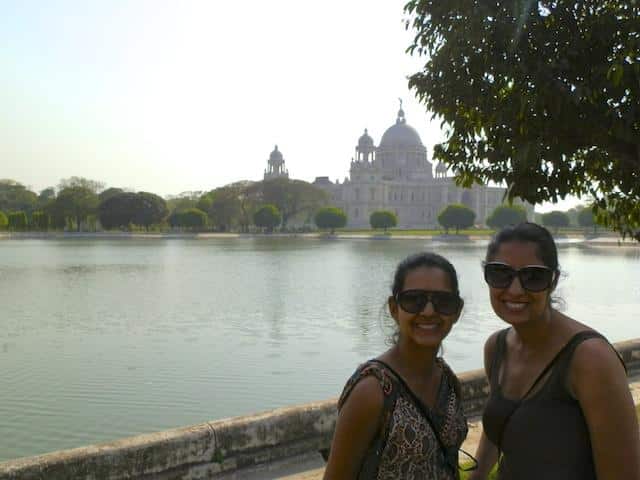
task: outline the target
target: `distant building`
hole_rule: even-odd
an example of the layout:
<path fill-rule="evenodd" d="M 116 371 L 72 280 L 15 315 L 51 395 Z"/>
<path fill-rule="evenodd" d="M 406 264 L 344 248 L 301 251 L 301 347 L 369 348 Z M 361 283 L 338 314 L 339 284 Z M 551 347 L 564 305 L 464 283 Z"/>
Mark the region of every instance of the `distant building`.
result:
<path fill-rule="evenodd" d="M 278 149 L 277 144 L 274 149 L 271 153 L 268 161 L 268 165 L 264 172 L 264 180 L 267 180 L 277 178 L 289 178 L 288 170 L 286 170 L 284 164 L 285 164 L 284 159 L 282 153 Z"/>
<path fill-rule="evenodd" d="M 505 188 L 474 185 L 471 189 L 458 188 L 452 178 L 448 176 L 446 166 L 440 163 L 436 166 L 434 177 L 432 164 L 427 158 L 427 151 L 417 131 L 406 123 L 405 114 L 401 106 L 395 123 L 385 131 L 377 147 L 366 129 L 358 141 L 350 167 L 350 176 L 341 183 L 330 181 L 328 177 L 317 177 L 313 184 L 329 193 L 332 204 L 343 209 L 347 213 L 349 227 L 369 227 L 369 215 L 376 210 L 390 210 L 397 213 L 400 228 L 426 228 L 438 226 L 437 217 L 440 211 L 449 204 L 458 203 L 468 206 L 476 213 L 476 224 L 483 224 L 494 208 L 502 203 L 505 192 Z M 528 214 L 532 216 L 533 206 L 527 206 Z"/>

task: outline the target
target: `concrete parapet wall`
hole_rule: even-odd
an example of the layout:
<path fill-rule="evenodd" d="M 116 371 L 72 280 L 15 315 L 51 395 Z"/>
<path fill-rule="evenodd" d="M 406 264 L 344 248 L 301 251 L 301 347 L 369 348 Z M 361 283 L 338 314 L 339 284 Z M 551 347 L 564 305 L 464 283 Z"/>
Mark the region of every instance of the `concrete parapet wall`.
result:
<path fill-rule="evenodd" d="M 67 480 L 71 479 L 94 480 L 122 480 L 127 479 L 150 480 L 195 480 L 214 479 L 250 468 L 307 453 L 322 451 L 329 447 L 336 419 L 336 399 L 274 410 L 264 413 L 209 422 L 189 427 L 142 435 L 99 445 L 85 447 L 0 463 L 0 480 Z M 460 374 L 465 412 L 472 417 L 481 412 L 488 394 L 488 384 L 481 369 Z M 630 375 L 640 373 L 640 338 L 616 344 Z"/>

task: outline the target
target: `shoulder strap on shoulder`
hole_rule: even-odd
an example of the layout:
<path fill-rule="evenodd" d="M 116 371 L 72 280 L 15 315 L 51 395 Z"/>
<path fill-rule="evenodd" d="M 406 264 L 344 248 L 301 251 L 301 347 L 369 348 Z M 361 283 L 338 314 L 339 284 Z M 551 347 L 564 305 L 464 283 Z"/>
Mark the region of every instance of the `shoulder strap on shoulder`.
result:
<path fill-rule="evenodd" d="M 506 338 L 509 328 L 507 328 L 500 331 L 497 336 L 495 348 L 493 356 L 490 367 L 489 376 L 489 380 L 493 389 L 499 382 L 499 372 L 503 359 L 506 349 Z"/>
<path fill-rule="evenodd" d="M 570 361 L 575 350 L 580 344 L 586 340 L 593 338 L 598 338 L 604 341 L 609 345 L 620 361 L 626 373 L 627 372 L 627 368 L 623 358 L 615 348 L 603 335 L 596 331 L 592 330 L 586 330 L 577 333 L 572 337 L 563 350 L 566 352 L 566 362 Z"/>
<path fill-rule="evenodd" d="M 392 397 L 395 392 L 393 377 L 384 369 L 384 364 L 374 359 L 375 360 L 370 360 L 360 365 L 346 383 L 338 401 L 338 409 L 340 409 L 357 383 L 367 376 L 373 375 L 379 382 L 384 396 L 385 408 L 386 408 L 389 397 Z"/>

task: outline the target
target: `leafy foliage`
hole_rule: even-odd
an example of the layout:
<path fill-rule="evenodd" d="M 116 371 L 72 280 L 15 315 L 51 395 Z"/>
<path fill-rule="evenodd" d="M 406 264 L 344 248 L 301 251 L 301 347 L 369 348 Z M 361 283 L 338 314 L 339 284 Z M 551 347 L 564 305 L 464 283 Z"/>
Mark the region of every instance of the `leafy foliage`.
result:
<path fill-rule="evenodd" d="M 439 223 L 444 227 L 447 233 L 450 228 L 455 228 L 457 234 L 460 229 L 464 229 L 473 226 L 475 218 L 475 212 L 467 206 L 460 204 L 450 204 L 443 209 L 439 214 L 437 218 Z"/>
<path fill-rule="evenodd" d="M 43 211 L 34 211 L 32 215 L 31 221 L 33 228 L 39 231 L 47 231 L 49 228 L 51 223 L 49 214 Z"/>
<path fill-rule="evenodd" d="M 203 228 L 207 225 L 208 216 L 205 212 L 197 208 L 187 208 L 189 209 L 173 212 L 169 218 L 169 223 L 172 227 L 185 228 L 195 230 L 199 230 Z"/>
<path fill-rule="evenodd" d="M 383 210 L 379 210 L 371 213 L 370 218 L 370 224 L 372 228 L 377 229 L 381 228 L 385 230 L 397 226 L 398 221 L 398 217 L 393 211 Z"/>
<path fill-rule="evenodd" d="M 594 214 L 592 210 L 588 208 L 583 208 L 585 209 L 580 210 L 577 217 L 579 225 L 583 227 L 592 227 L 596 225 L 595 218 Z"/>
<path fill-rule="evenodd" d="M 636 232 L 640 241 L 640 80 L 640 2 L 624 0 L 586 0 L 580 1 L 522 0 L 470 1 L 412 0 L 404 7 L 409 16 L 407 26 L 416 34 L 408 52 L 425 56 L 426 62 L 423 69 L 411 76 L 409 83 L 425 106 L 447 125 L 447 140 L 434 148 L 434 157 L 453 169 L 461 186 L 469 186 L 474 182 L 507 182 L 509 198 L 519 197 L 533 203 L 558 200 L 569 194 L 593 196 L 599 221 L 624 233 Z"/>
<path fill-rule="evenodd" d="M 515 225 L 527 220 L 527 215 L 524 207 L 517 205 L 501 205 L 496 207 L 489 217 L 487 218 L 486 223 L 490 228 L 499 229 L 511 225 Z"/>
<path fill-rule="evenodd" d="M 282 227 L 285 228 L 289 220 L 293 217 L 301 213 L 311 213 L 321 206 L 325 204 L 328 198 L 326 192 L 306 182 L 299 180 L 292 180 L 285 178 L 279 178 L 255 183 L 250 186 L 247 191 L 248 195 L 252 198 L 256 204 L 271 204 L 276 206 L 281 213 L 282 217 Z"/>
<path fill-rule="evenodd" d="M 0 180 L 0 209 L 6 212 L 15 211 L 23 211 L 28 213 L 32 211 L 37 207 L 38 201 L 38 196 L 33 192 L 29 190 L 23 185 L 13 180 L 8 179 Z"/>
<path fill-rule="evenodd" d="M 86 189 L 91 191 L 95 194 L 97 194 L 103 190 L 105 186 L 103 182 L 76 176 L 72 176 L 72 177 L 65 179 L 60 180 L 58 187 L 59 191 L 69 188 L 73 188 L 77 187 Z"/>
<path fill-rule="evenodd" d="M 26 213 L 22 211 L 14 212 L 9 213 L 8 218 L 8 225 L 9 229 L 14 230 L 25 230 L 27 227 L 27 217 Z"/>
<path fill-rule="evenodd" d="M 104 202 L 108 199 L 119 194 L 124 193 L 124 191 L 122 188 L 112 187 L 105 190 L 98 194 L 99 203 L 103 203 Z"/>
<path fill-rule="evenodd" d="M 151 225 L 160 223 L 168 216 L 168 211 L 165 200 L 157 195 L 146 192 L 131 193 L 133 192 L 125 192 L 114 195 L 101 203 L 98 209 L 98 217 L 104 229 L 125 228 L 131 224 L 145 227 L 147 230 Z"/>
<path fill-rule="evenodd" d="M 3 229 L 7 227 L 8 225 L 8 219 L 5 213 L 1 211 L 0 212 L 0 229 Z"/>
<path fill-rule="evenodd" d="M 554 228 L 556 233 L 560 227 L 568 227 L 570 223 L 569 217 L 567 213 L 560 211 L 551 211 L 553 212 L 546 213 L 542 215 L 542 221 L 543 225 Z"/>
<path fill-rule="evenodd" d="M 53 187 L 49 187 L 42 190 L 38 196 L 37 203 L 40 208 L 46 207 L 49 203 L 55 199 L 55 190 Z"/>
<path fill-rule="evenodd" d="M 282 222 L 282 216 L 279 210 L 275 205 L 268 204 L 259 208 L 254 214 L 254 222 L 257 227 L 264 228 L 270 232 Z"/>
<path fill-rule="evenodd" d="M 53 217 L 59 219 L 72 218 L 75 222 L 77 231 L 80 231 L 82 223 L 86 220 L 89 215 L 95 212 L 98 206 L 98 197 L 94 191 L 87 186 L 74 186 L 64 187 L 58 194 L 54 201 L 49 204 L 46 211 Z"/>
<path fill-rule="evenodd" d="M 108 230 L 116 228 L 126 228 L 132 221 L 132 213 L 135 207 L 136 199 L 136 194 L 132 192 L 121 192 L 109 197 L 100 203 L 98 210 L 98 217 L 102 227 Z"/>
<path fill-rule="evenodd" d="M 347 222 L 347 216 L 342 209 L 335 207 L 324 207 L 317 211 L 314 217 L 314 222 L 319 229 L 330 229 L 332 235 L 336 228 L 343 228 Z"/>
<path fill-rule="evenodd" d="M 151 225 L 161 223 L 166 219 L 169 213 L 165 200 L 161 197 L 155 194 L 147 192 L 138 192 L 135 197 L 134 207 L 132 214 L 131 222 L 136 225 L 144 226 L 147 230 Z"/>

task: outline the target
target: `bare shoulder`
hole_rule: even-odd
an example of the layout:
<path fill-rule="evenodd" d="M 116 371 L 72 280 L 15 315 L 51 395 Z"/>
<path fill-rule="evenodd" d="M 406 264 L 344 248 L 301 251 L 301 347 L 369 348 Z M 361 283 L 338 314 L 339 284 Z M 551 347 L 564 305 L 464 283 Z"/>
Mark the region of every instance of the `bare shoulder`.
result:
<path fill-rule="evenodd" d="M 626 373 L 618 355 L 610 344 L 602 338 L 594 337 L 582 341 L 575 349 L 571 363 L 571 384 L 579 389 L 579 385 L 588 383 L 593 387 L 599 385 L 603 388 L 609 388 L 612 384 L 619 383 L 624 383 L 626 386 Z"/>
<path fill-rule="evenodd" d="M 341 408 L 341 415 L 369 418 L 377 418 L 382 411 L 384 400 L 384 394 L 379 379 L 372 375 L 360 379 L 353 387 Z"/>

